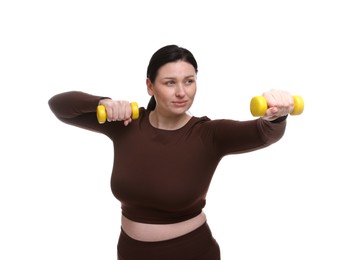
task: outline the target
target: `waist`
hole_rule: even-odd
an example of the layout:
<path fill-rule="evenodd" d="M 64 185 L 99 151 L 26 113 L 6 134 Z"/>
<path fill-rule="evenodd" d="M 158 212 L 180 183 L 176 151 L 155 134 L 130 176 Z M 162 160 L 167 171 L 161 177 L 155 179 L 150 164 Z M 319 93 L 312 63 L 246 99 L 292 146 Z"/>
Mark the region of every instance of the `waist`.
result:
<path fill-rule="evenodd" d="M 123 231 L 129 236 L 134 239 L 140 241 L 149 242 L 162 241 L 172 239 L 186 234 L 196 229 L 202 225 L 206 222 L 206 217 L 205 213 L 201 212 L 200 214 L 188 220 L 176 223 L 170 224 L 151 224 L 136 222 L 129 219 L 122 215 L 122 220 L 121 222 Z"/>

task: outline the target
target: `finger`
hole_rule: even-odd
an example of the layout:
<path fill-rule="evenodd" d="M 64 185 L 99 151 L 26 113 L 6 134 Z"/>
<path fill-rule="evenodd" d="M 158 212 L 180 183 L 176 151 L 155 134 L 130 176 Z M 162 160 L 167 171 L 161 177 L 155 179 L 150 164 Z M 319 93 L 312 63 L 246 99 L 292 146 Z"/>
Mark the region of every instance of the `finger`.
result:
<path fill-rule="evenodd" d="M 113 120 L 116 121 L 120 121 L 129 120 L 131 117 L 131 108 L 129 102 L 125 101 L 119 101 L 115 103 L 115 104 L 113 112 Z"/>
<path fill-rule="evenodd" d="M 110 122 L 113 120 L 113 110 L 111 106 L 105 106 L 107 117 L 107 121 Z"/>
<path fill-rule="evenodd" d="M 124 121 L 124 125 L 126 126 L 133 121 L 132 120 L 130 117 L 129 119 L 125 120 Z"/>
<path fill-rule="evenodd" d="M 271 107 L 267 109 L 266 112 L 265 116 L 267 117 L 271 117 L 276 115 L 278 113 L 279 109 L 276 107 Z"/>

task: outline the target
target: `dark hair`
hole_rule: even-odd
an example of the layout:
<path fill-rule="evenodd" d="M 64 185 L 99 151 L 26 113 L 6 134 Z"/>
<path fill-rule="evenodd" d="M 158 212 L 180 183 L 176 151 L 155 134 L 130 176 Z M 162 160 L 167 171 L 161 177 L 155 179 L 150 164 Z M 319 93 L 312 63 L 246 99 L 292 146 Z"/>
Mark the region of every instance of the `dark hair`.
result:
<path fill-rule="evenodd" d="M 150 60 L 147 70 L 147 77 L 153 84 L 157 76 L 158 70 L 164 65 L 170 62 L 173 62 L 181 60 L 190 63 L 194 67 L 196 74 L 198 71 L 197 63 L 192 53 L 188 50 L 184 48 L 180 47 L 176 45 L 168 45 L 161 48 L 154 53 Z M 156 101 L 153 95 L 148 104 L 147 109 L 154 110 L 156 106 Z"/>

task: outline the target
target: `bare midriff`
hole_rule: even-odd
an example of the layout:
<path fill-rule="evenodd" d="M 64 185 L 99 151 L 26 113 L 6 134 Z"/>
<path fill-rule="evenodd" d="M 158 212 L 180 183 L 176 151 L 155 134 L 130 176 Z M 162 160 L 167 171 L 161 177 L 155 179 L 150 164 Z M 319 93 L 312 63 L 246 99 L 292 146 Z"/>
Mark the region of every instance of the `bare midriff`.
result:
<path fill-rule="evenodd" d="M 151 224 L 136 222 L 129 219 L 122 215 L 122 228 L 125 233 L 132 238 L 136 240 L 148 242 L 162 241 L 172 239 L 186 234 L 196 229 L 202 225 L 206 222 L 206 216 L 203 212 L 195 217 L 188 220 L 176 223 L 170 224 Z"/>

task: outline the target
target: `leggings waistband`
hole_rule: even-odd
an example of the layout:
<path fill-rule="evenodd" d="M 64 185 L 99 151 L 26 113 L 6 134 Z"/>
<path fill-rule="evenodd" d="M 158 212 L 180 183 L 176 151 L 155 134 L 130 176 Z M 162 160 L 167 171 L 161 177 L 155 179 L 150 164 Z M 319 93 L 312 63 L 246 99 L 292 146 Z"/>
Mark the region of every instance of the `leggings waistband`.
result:
<path fill-rule="evenodd" d="M 184 260 L 189 259 L 196 260 L 194 259 L 209 260 L 220 260 L 220 252 L 219 247 L 215 239 L 213 238 L 212 233 L 207 223 L 203 223 L 200 227 L 189 233 L 173 239 L 163 241 L 151 242 L 138 241 L 130 237 L 121 229 L 121 231 L 118 243 L 118 252 L 119 260 L 177 260 L 181 259 Z"/>

